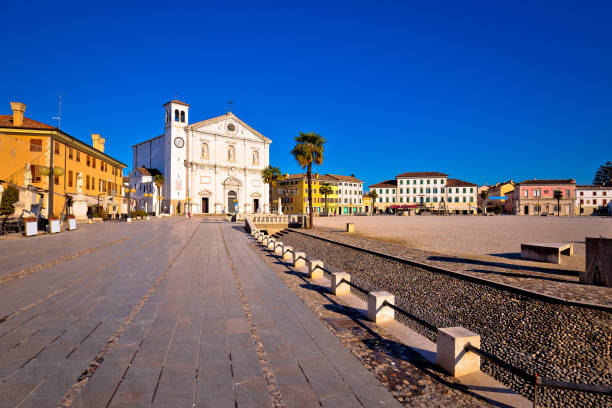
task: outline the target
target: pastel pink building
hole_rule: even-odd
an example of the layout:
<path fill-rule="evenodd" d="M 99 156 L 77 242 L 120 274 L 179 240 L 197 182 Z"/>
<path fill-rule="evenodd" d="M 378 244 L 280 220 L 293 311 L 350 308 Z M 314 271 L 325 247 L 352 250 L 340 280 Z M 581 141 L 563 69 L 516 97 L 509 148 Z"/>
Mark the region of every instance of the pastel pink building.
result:
<path fill-rule="evenodd" d="M 519 215 L 540 215 L 544 213 L 552 215 L 556 214 L 568 216 L 576 214 L 575 210 L 576 194 L 576 183 L 574 179 L 560 180 L 540 180 L 534 179 L 524 181 L 515 185 L 514 191 L 512 195 L 512 206 L 514 214 Z M 557 201 L 554 197 L 554 191 L 559 191 L 563 194 L 561 200 Z"/>

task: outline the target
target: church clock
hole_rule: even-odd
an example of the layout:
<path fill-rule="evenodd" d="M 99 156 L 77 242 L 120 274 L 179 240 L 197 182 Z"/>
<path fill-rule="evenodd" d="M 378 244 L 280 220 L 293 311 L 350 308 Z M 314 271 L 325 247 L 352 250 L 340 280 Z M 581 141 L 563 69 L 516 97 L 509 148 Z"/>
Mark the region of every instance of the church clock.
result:
<path fill-rule="evenodd" d="M 174 143 L 177 148 L 182 148 L 184 145 L 184 139 L 180 137 L 177 137 L 174 139 Z"/>

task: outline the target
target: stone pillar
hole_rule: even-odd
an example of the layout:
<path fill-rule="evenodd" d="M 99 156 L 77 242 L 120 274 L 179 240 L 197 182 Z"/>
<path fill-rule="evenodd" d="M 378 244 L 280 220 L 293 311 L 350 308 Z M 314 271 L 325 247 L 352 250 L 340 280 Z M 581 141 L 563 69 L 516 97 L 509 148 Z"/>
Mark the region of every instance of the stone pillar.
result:
<path fill-rule="evenodd" d="M 301 267 L 305 266 L 306 258 L 306 254 L 303 252 L 295 252 L 294 255 L 293 259 L 294 267 Z"/>
<path fill-rule="evenodd" d="M 275 246 L 275 240 L 270 238 L 269 240 L 268 238 L 267 248 L 271 250 L 274 250 Z"/>
<path fill-rule="evenodd" d="M 310 277 L 311 279 L 315 279 L 322 278 L 323 276 L 323 261 L 319 260 L 308 261 L 309 267 L 309 271 Z"/>
<path fill-rule="evenodd" d="M 354 227 L 354 223 L 347 223 L 346 226 L 346 232 L 349 233 L 354 233 L 355 228 Z"/>
<path fill-rule="evenodd" d="M 394 310 L 382 304 L 386 301 L 394 306 L 394 295 L 391 294 L 385 291 L 368 292 L 368 310 L 367 314 L 369 319 L 377 324 L 395 320 L 394 319 Z"/>
<path fill-rule="evenodd" d="M 275 247 L 274 250 L 274 254 L 278 255 L 282 255 L 283 251 L 283 243 L 281 242 L 277 242 Z"/>
<path fill-rule="evenodd" d="M 342 296 L 350 294 L 350 286 L 342 280 L 350 282 L 350 275 L 346 273 L 342 272 L 334 272 L 331 277 L 331 291 L 334 295 L 338 296 Z"/>
<path fill-rule="evenodd" d="M 472 352 L 465 351 L 465 347 L 468 343 L 476 347 L 480 348 L 480 336 L 462 327 L 451 327 L 449 328 L 439 328 L 436 342 L 437 346 L 437 364 L 447 372 L 455 377 L 459 377 L 468 374 L 480 371 L 480 356 Z"/>
<path fill-rule="evenodd" d="M 293 259 L 293 255 L 292 250 L 294 249 L 290 246 L 284 246 L 283 249 L 283 260 L 286 261 L 292 261 Z"/>

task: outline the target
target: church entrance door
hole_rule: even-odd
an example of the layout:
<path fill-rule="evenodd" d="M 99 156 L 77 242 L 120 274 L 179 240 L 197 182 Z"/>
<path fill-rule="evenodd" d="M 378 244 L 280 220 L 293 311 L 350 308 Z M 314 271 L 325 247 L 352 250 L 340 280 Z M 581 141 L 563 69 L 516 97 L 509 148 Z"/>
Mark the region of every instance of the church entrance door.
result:
<path fill-rule="evenodd" d="M 230 213 L 232 213 L 236 212 L 237 195 L 235 191 L 232 190 L 228 192 L 228 194 L 227 199 L 228 203 L 227 205 L 229 214 Z"/>
<path fill-rule="evenodd" d="M 208 213 L 209 211 L 209 198 L 207 197 L 202 197 L 202 213 Z"/>
<path fill-rule="evenodd" d="M 254 199 L 254 213 L 258 213 L 259 207 L 259 199 Z"/>

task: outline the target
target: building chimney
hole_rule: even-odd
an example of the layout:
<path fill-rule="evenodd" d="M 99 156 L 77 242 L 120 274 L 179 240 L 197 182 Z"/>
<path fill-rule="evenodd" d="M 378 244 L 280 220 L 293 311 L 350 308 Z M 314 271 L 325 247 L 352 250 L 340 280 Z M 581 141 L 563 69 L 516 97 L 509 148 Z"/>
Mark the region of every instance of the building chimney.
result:
<path fill-rule="evenodd" d="M 26 104 L 19 102 L 10 102 L 11 106 L 11 108 L 13 111 L 13 126 L 23 126 L 24 113 L 25 113 L 26 108 Z"/>
<path fill-rule="evenodd" d="M 105 143 L 105 139 L 100 136 L 100 134 L 92 134 L 92 144 L 93 148 L 98 150 L 102 152 L 104 152 Z"/>

